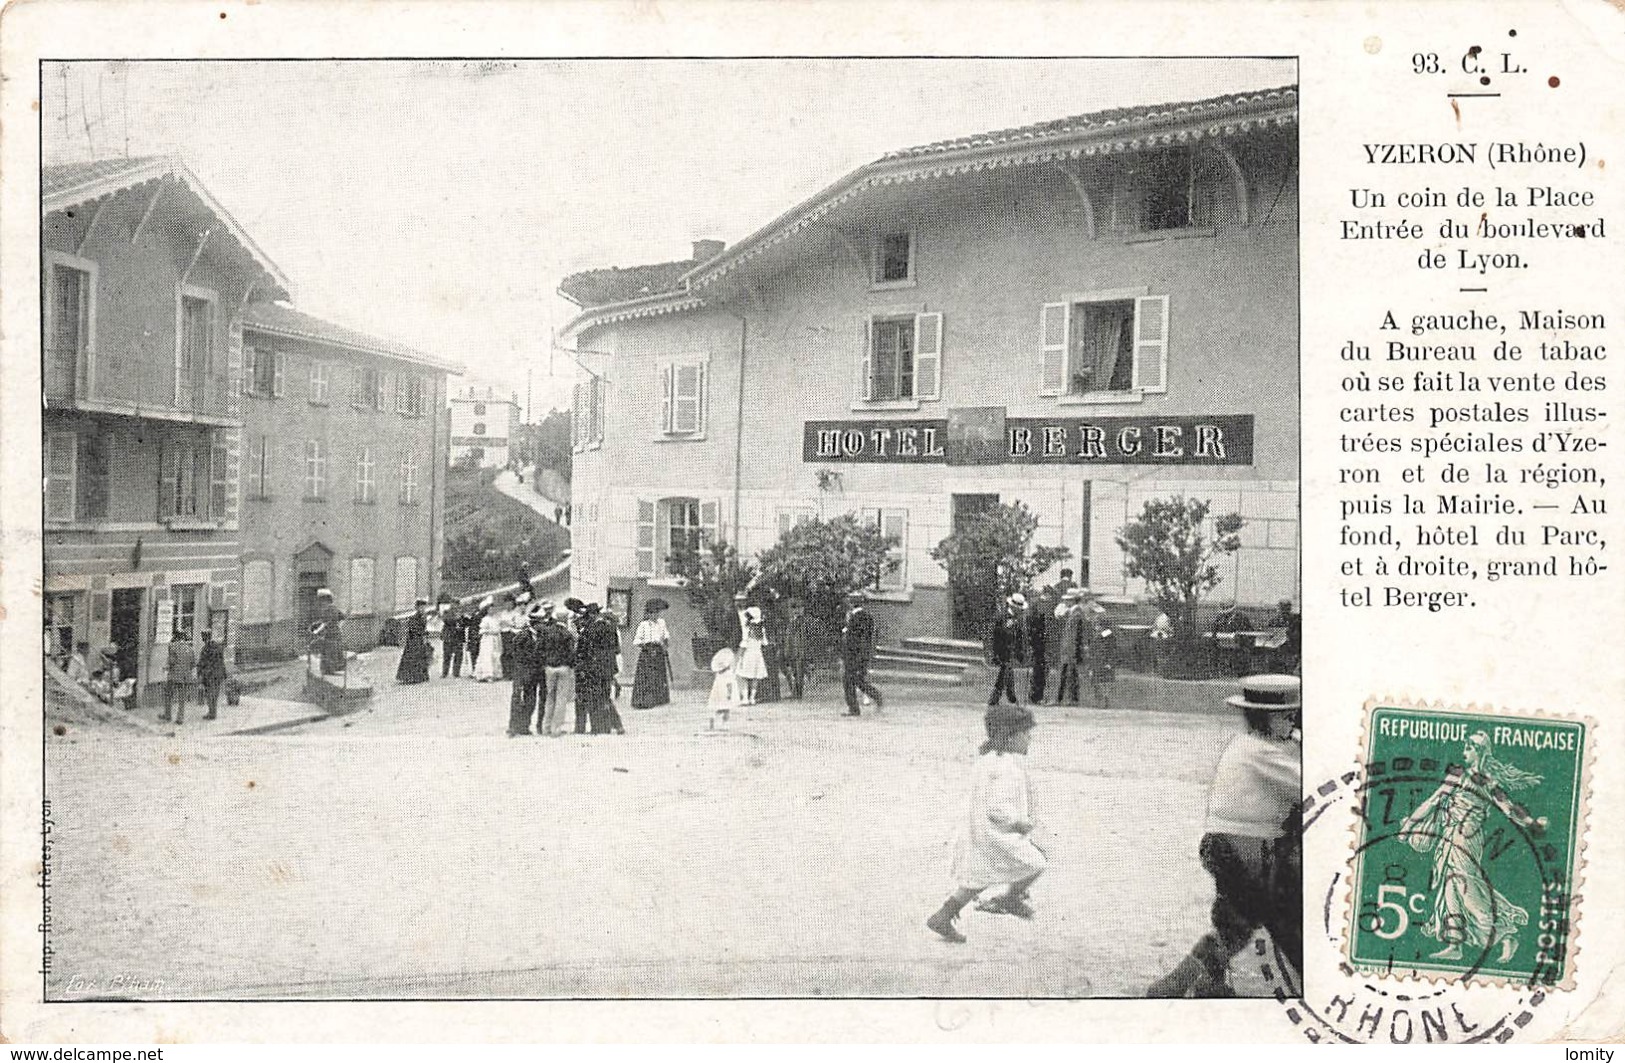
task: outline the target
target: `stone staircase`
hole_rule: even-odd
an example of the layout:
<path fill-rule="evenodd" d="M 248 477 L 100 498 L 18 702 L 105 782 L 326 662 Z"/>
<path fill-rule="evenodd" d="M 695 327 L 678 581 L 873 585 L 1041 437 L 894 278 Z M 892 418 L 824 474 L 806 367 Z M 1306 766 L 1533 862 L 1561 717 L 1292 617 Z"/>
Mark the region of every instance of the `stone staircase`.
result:
<path fill-rule="evenodd" d="M 905 637 L 898 646 L 878 646 L 869 671 L 877 680 L 906 684 L 939 685 L 962 685 L 974 679 L 984 667 L 984 651 L 981 642 L 935 637 Z"/>

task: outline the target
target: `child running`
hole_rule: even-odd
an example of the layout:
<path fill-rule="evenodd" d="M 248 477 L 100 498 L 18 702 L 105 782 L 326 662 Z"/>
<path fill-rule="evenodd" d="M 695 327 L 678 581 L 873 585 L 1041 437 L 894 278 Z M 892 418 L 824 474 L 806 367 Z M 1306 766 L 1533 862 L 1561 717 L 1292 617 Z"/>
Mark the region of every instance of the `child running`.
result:
<path fill-rule="evenodd" d="M 1003 703 L 989 707 L 984 720 L 988 737 L 975 763 L 966 829 L 957 848 L 952 872 L 959 886 L 926 922 L 927 927 L 949 942 L 962 943 L 968 939 L 954 926 L 960 910 L 989 886 L 1007 884 L 1007 890 L 981 903 L 978 910 L 1030 919 L 1034 913 L 1027 901 L 1027 891 L 1047 866 L 1046 856 L 1029 838 L 1035 824 L 1031 814 L 1026 758 L 1035 721 L 1028 708 Z"/>

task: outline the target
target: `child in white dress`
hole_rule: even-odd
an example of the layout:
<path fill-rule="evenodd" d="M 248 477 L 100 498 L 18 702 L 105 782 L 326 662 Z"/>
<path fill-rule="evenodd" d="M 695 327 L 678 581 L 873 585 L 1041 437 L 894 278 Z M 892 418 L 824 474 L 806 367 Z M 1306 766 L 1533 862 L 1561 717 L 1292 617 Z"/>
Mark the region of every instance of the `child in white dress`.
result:
<path fill-rule="evenodd" d="M 768 676 L 764 648 L 767 642 L 763 624 L 763 614 L 758 607 L 753 606 L 745 610 L 745 627 L 735 667 L 736 676 L 743 681 L 743 691 L 737 691 L 741 696 L 741 704 L 750 705 L 756 704 L 758 682 Z"/>
<path fill-rule="evenodd" d="M 1035 825 L 1031 810 L 1026 760 L 1034 718 L 1026 707 L 1002 703 L 988 708 L 984 721 L 988 737 L 975 763 L 967 823 L 956 852 L 952 873 L 959 886 L 925 924 L 948 942 L 963 943 L 967 938 L 953 925 L 961 909 L 990 886 L 1007 885 L 1007 890 L 981 903 L 978 910 L 1030 919 L 1034 913 L 1027 901 L 1028 889 L 1047 867 L 1046 855 L 1029 838 Z"/>

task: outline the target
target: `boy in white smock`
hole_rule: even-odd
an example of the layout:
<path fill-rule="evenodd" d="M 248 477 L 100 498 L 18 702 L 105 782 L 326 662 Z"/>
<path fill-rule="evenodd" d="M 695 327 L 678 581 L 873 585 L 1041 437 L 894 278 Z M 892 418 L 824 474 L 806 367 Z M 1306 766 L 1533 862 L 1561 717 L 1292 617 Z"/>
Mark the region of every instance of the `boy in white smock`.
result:
<path fill-rule="evenodd" d="M 962 943 L 967 939 L 954 925 L 962 908 L 992 885 L 1007 885 L 1007 889 L 977 906 L 983 911 L 1029 919 L 1035 914 L 1027 901 L 1028 890 L 1047 866 L 1046 856 L 1029 837 L 1034 827 L 1026 762 L 1035 717 L 1024 706 L 1000 704 L 988 707 L 984 720 L 987 738 L 974 765 L 966 827 L 957 847 L 953 870 L 958 887 L 926 922 L 927 927 L 949 942 Z"/>

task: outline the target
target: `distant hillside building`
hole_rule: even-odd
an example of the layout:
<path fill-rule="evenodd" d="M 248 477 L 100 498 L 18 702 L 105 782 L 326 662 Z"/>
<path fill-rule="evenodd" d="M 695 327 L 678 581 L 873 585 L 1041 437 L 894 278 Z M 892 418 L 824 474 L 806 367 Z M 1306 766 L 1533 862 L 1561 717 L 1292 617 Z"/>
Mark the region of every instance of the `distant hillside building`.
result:
<path fill-rule="evenodd" d="M 450 400 L 450 464 L 472 459 L 481 467 L 502 468 L 519 456 L 514 448 L 521 421 L 521 412 L 516 397 L 501 397 L 493 386 L 470 386 Z"/>
<path fill-rule="evenodd" d="M 272 657 L 303 650 L 319 587 L 329 587 L 346 615 L 345 638 L 357 648 L 374 644 L 385 618 L 411 609 L 416 596 L 433 598 L 439 583 L 448 427 L 444 415 L 447 373 L 461 373 L 461 367 L 403 345 L 363 334 L 274 303 L 252 303 L 244 313 L 242 602 L 238 648 Z"/>

